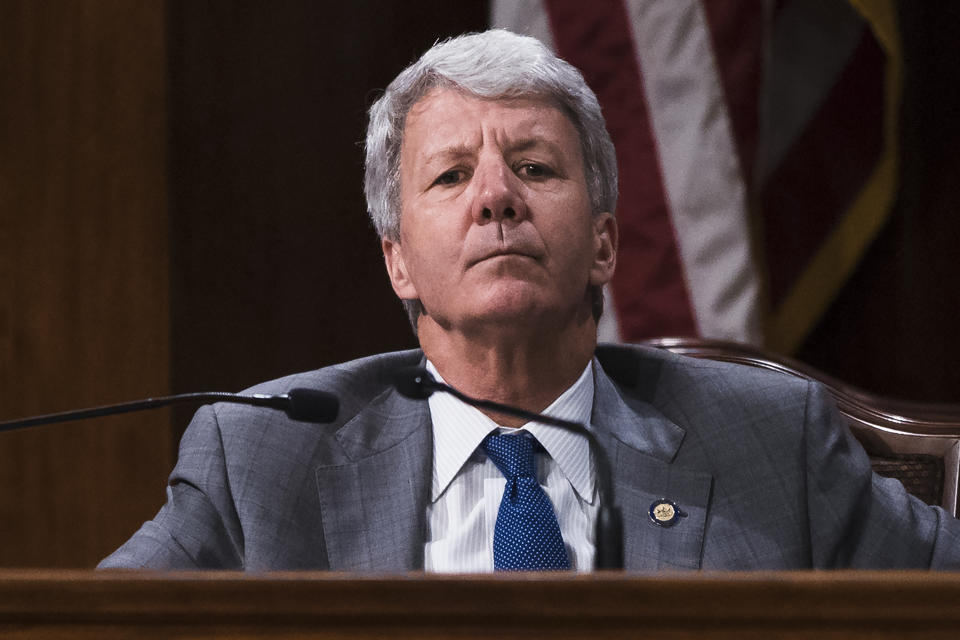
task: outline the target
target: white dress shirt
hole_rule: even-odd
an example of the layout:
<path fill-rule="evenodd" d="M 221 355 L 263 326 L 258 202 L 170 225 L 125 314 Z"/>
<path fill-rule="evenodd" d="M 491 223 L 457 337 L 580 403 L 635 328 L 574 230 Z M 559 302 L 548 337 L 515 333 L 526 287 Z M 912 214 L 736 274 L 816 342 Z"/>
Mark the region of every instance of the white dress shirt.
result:
<path fill-rule="evenodd" d="M 478 410 L 445 393 L 434 393 L 429 399 L 433 432 L 433 471 L 431 501 L 427 511 L 427 540 L 425 550 L 425 570 L 431 572 L 492 572 L 494 568 L 493 551 L 494 526 L 507 480 L 479 445 L 493 431 L 516 431 L 500 426 Z M 530 422 L 520 427 L 533 435 L 546 451 L 535 454 L 538 480 L 554 506 L 571 567 L 579 571 L 592 571 L 595 551 L 594 528 L 598 504 L 594 467 L 587 438 L 559 427 Z M 593 368 L 590 362 L 576 382 L 544 410 L 545 414 L 589 425 L 594 395 Z M 436 379 L 443 380 L 429 360 L 426 367 Z"/>

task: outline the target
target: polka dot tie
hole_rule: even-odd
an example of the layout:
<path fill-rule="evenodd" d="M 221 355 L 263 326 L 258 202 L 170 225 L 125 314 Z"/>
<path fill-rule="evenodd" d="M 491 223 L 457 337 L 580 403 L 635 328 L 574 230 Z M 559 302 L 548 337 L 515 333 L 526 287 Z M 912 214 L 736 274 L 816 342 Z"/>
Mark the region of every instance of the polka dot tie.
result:
<path fill-rule="evenodd" d="M 537 481 L 534 457 L 535 440 L 526 434 L 511 435 L 489 435 L 482 445 L 488 456 L 508 480 L 500 505 L 494 531 L 494 568 L 498 571 L 506 570 L 533 571 L 570 569 L 569 563 L 556 516 L 550 500 Z"/>

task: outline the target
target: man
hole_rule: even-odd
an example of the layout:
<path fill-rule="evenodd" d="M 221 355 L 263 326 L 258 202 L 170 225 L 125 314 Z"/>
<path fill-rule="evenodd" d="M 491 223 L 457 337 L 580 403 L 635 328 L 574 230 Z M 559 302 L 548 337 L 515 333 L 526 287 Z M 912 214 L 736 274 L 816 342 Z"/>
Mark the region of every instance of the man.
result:
<path fill-rule="evenodd" d="M 471 395 L 589 424 L 613 465 L 617 501 L 624 514 L 624 568 L 778 569 L 817 567 L 958 567 L 960 527 L 950 516 L 907 495 L 899 483 L 876 477 L 819 386 L 775 374 L 636 348 L 596 347 L 596 322 L 602 307 L 601 289 L 613 274 L 617 249 L 615 156 L 597 102 L 577 71 L 532 39 L 494 30 L 438 44 L 396 78 L 371 110 L 367 141 L 366 194 L 393 287 L 407 308 L 423 351 L 384 354 L 260 385 L 254 392 L 280 393 L 297 386 L 335 391 L 341 399 L 340 417 L 330 426 L 295 423 L 265 409 L 220 405 L 200 409 L 184 436 L 164 507 L 101 567 L 475 571 L 515 569 L 592 569 L 594 558 L 593 526 L 598 508 L 596 471 L 584 436 L 490 412 L 479 412 L 442 393 L 425 402 L 404 398 L 391 387 L 391 373 L 423 362 L 439 378 Z"/>

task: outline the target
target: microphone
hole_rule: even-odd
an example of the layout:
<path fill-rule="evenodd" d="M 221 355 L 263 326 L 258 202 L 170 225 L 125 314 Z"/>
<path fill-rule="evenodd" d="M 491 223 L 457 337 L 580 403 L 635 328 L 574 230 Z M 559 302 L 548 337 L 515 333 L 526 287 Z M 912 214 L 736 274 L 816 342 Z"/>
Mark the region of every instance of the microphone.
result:
<path fill-rule="evenodd" d="M 282 410 L 293 420 L 304 422 L 329 423 L 336 419 L 339 408 L 339 400 L 334 394 L 324 391 L 301 388 L 296 388 L 283 395 L 267 395 L 259 394 L 245 395 L 221 392 L 188 393 L 141 400 L 86 409 L 68 411 L 16 420 L 0 422 L 0 432 L 50 424 L 159 408 L 185 402 L 222 402 L 264 407 Z"/>
<path fill-rule="evenodd" d="M 594 434 L 581 423 L 562 419 L 487 400 L 473 398 L 446 384 L 438 381 L 423 367 L 404 367 L 393 374 L 394 386 L 401 395 L 414 400 L 426 400 L 435 392 L 445 392 L 472 406 L 563 428 L 586 437 L 597 461 L 600 499 L 596 523 L 596 555 L 595 564 L 597 569 L 623 569 L 623 534 L 622 517 L 619 509 L 614 503 L 614 494 L 611 469 L 605 450 L 600 446 Z"/>

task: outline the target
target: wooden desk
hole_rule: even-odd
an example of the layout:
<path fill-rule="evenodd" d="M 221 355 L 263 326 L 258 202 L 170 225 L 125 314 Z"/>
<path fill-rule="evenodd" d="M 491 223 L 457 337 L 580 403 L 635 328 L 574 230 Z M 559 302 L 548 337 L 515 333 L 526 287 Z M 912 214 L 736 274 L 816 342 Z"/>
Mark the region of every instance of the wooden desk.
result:
<path fill-rule="evenodd" d="M 635 576 L 609 575 L 443 577 L 418 575 L 377 576 L 318 573 L 284 573 L 253 575 L 230 573 L 167 573 L 11 570 L 0 572 L 0 638 L 41 638 L 371 638 L 380 637 L 409 638 L 613 638 L 636 637 L 693 638 L 956 638 L 960 632 L 960 575 L 920 572 L 713 573 Z"/>

